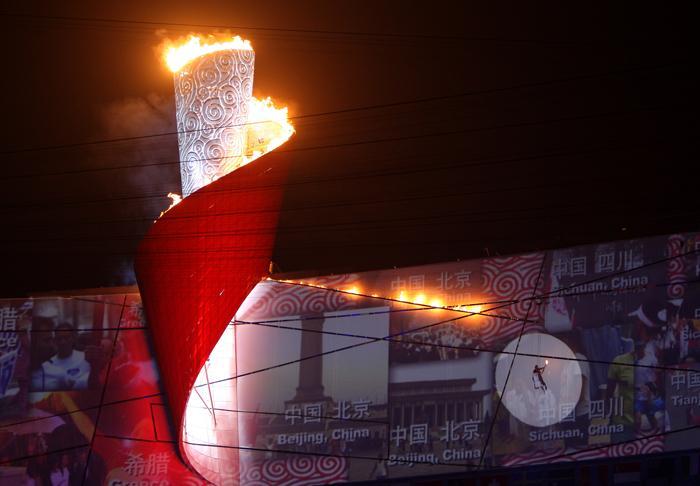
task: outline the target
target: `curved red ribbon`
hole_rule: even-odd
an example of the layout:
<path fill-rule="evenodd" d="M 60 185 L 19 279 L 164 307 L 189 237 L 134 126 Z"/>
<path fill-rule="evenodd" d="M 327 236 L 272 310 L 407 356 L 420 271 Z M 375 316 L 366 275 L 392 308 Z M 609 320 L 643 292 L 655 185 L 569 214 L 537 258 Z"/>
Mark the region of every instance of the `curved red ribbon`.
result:
<path fill-rule="evenodd" d="M 217 342 L 243 301 L 257 283 L 267 275 L 275 240 L 275 234 L 287 168 L 283 155 L 272 152 L 242 167 L 193 193 L 158 219 L 144 238 L 138 249 L 135 264 L 137 279 L 148 324 L 151 330 L 163 387 L 171 410 L 181 455 L 188 462 L 183 446 L 182 437 L 185 406 L 198 374 Z"/>

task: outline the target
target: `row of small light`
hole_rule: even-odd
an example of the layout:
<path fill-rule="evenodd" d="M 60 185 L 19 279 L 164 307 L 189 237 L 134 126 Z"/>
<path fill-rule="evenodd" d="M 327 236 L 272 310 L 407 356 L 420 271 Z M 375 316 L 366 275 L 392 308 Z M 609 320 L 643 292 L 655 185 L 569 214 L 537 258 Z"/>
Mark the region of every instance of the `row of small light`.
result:
<path fill-rule="evenodd" d="M 343 289 L 302 281 L 269 278 L 266 280 L 321 289 L 364 297 L 374 298 L 419 306 L 477 314 L 481 312 L 482 306 L 478 304 L 472 305 L 445 305 L 441 299 L 437 298 L 430 299 L 423 293 L 417 294 L 412 298 L 408 297 L 405 291 L 400 291 L 397 297 L 386 297 L 375 294 L 365 294 L 356 286 Z"/>

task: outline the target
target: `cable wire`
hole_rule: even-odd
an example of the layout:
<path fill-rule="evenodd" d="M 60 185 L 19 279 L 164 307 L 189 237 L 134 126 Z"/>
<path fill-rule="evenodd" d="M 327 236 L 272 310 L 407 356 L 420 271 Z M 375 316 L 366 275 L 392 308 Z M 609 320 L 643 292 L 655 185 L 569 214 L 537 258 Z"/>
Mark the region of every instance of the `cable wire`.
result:
<path fill-rule="evenodd" d="M 490 440 L 503 399 L 505 395 L 512 369 L 518 354 L 520 343 L 526 327 L 526 321 L 529 317 L 533 304 L 532 300 L 530 300 L 526 313 L 525 318 L 520 329 L 517 339 L 514 353 L 508 369 L 502 391 L 498 396 L 498 398 L 495 411 L 485 440 L 483 446 L 479 460 L 479 468 L 482 467 L 484 456 Z M 544 254 L 540 267 L 533 289 L 533 296 L 536 295 L 544 270 L 547 257 Z"/>
<path fill-rule="evenodd" d="M 382 337 L 374 337 L 369 340 L 318 353 L 259 369 L 212 381 L 207 384 L 194 386 L 200 387 L 229 381 L 263 372 L 308 360 L 317 358 L 381 341 L 385 341 L 396 337 L 414 333 L 448 323 L 452 323 L 468 317 L 510 306 L 516 303 L 536 301 L 545 297 L 559 293 L 565 289 L 558 289 L 538 294 L 534 291 L 532 296 L 511 301 L 477 312 L 465 311 L 464 315 L 421 326 Z M 618 271 L 611 274 L 587 280 L 578 284 L 580 286 L 619 276 L 666 262 L 692 254 L 700 253 L 700 248 L 676 255 L 668 257 L 635 267 L 630 269 Z M 542 266 L 547 258 L 547 253 L 542 254 Z"/>
<path fill-rule="evenodd" d="M 404 166 L 394 169 L 373 170 L 361 172 L 353 172 L 335 176 L 307 178 L 303 180 L 272 184 L 258 184 L 243 188 L 229 188 L 223 189 L 211 188 L 207 191 L 212 194 L 230 194 L 234 193 L 263 191 L 275 188 L 287 188 L 312 184 L 336 183 L 351 180 L 380 177 L 397 176 L 403 177 L 409 175 L 468 167 L 492 166 L 496 165 L 578 155 L 589 155 L 602 152 L 633 149 L 646 149 L 680 143 L 677 138 L 657 138 L 647 140 L 643 143 L 605 145 L 601 146 L 544 152 L 532 155 L 524 155 L 501 157 L 491 157 L 471 159 L 439 164 Z M 49 203 L 29 202 L 4 205 L 0 210 L 14 211 L 20 209 L 54 208 L 60 206 L 67 206 L 117 202 L 122 203 L 126 201 L 149 199 L 167 199 L 162 190 L 158 192 L 142 194 L 85 200 L 61 201 L 53 200 Z M 424 161 L 427 154 L 383 157 L 369 160 L 368 162 L 404 161 L 415 158 Z M 604 181 L 610 178 L 602 177 L 587 177 L 571 178 L 571 181 Z M 524 185 L 524 189 L 550 187 L 554 184 Z"/>
<path fill-rule="evenodd" d="M 451 100 L 466 97 L 493 94 L 508 91 L 547 86 L 557 84 L 618 75 L 636 73 L 643 71 L 661 70 L 673 67 L 688 65 L 690 61 L 685 60 L 657 65 L 633 67 L 593 74 L 586 74 L 559 79 L 519 84 L 505 87 L 474 90 L 448 95 L 434 96 L 415 99 L 340 109 L 290 116 L 289 120 L 297 120 L 358 112 L 363 111 L 397 107 L 401 106 Z M 0 151 L 0 156 L 32 152 L 63 149 L 119 142 L 140 140 L 159 137 L 177 135 L 191 131 L 197 131 L 205 129 L 192 129 L 194 130 L 174 131 L 128 137 L 123 137 L 83 142 L 75 142 L 56 145 Z M 253 123 L 245 123 L 233 125 L 223 125 L 216 127 L 210 127 L 206 129 L 217 129 L 248 125 Z M 24 175 L 20 177 L 29 177 L 32 175 Z"/>

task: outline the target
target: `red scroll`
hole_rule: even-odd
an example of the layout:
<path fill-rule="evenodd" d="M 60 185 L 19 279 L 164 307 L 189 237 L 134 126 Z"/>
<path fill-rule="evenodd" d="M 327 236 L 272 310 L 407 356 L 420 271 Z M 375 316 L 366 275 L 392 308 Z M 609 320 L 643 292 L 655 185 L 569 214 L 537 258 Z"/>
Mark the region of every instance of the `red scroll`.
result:
<path fill-rule="evenodd" d="M 143 240 L 138 250 L 135 267 L 147 320 L 151 329 L 165 393 L 172 412 L 181 454 L 187 462 L 182 440 L 184 410 L 197 375 L 228 324 L 249 292 L 267 274 L 275 240 L 275 234 L 286 171 L 286 162 L 283 154 L 270 153 L 251 163 L 196 191 L 157 220 Z"/>

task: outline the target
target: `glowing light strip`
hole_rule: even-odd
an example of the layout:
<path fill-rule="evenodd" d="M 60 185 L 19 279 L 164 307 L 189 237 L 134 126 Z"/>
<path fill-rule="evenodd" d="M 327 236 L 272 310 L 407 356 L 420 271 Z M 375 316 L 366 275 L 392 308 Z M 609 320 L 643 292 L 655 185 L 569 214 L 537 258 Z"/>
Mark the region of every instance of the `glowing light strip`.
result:
<path fill-rule="evenodd" d="M 486 304 L 503 303 L 518 303 L 520 300 L 514 300 L 490 302 L 481 302 L 469 304 L 445 305 L 441 305 L 440 299 L 433 299 L 429 304 L 425 302 L 425 298 L 423 294 L 418 294 L 419 299 L 415 301 L 406 300 L 404 291 L 400 291 L 398 298 L 387 297 L 376 294 L 364 294 L 355 286 L 345 289 L 335 288 L 317 284 L 301 281 L 278 279 L 269 277 L 265 280 L 281 283 L 320 289 L 335 292 L 361 297 L 378 299 L 405 304 L 419 306 L 431 309 L 442 310 L 447 310 L 464 313 L 481 315 L 482 306 Z"/>

